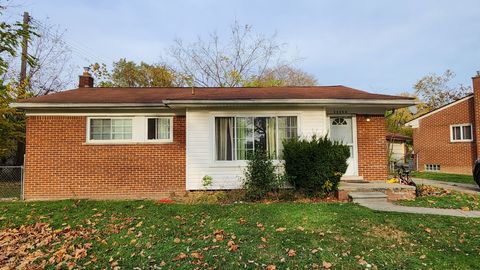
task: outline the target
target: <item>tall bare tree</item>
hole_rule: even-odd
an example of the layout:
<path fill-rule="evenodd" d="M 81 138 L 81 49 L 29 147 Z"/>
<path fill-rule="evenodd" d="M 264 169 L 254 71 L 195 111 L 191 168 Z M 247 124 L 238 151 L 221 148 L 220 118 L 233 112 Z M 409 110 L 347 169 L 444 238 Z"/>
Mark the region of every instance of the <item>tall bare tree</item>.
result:
<path fill-rule="evenodd" d="M 176 68 L 186 79 L 189 85 L 202 86 L 230 87 L 241 86 L 257 78 L 263 78 L 267 72 L 282 64 L 283 58 L 282 45 L 275 40 L 275 36 L 268 37 L 256 34 L 252 31 L 252 27 L 248 25 L 241 25 L 235 21 L 230 30 L 230 34 L 224 42 L 217 33 L 213 33 L 206 39 L 199 38 L 195 43 L 186 44 L 180 39 L 175 40 L 175 44 L 171 47 L 169 52 L 173 59 Z"/>
<path fill-rule="evenodd" d="M 423 77 L 414 85 L 415 93 L 426 105 L 430 110 L 434 109 L 461 98 L 472 92 L 472 90 L 469 86 L 465 86 L 461 84 L 454 86 L 451 85 L 451 80 L 455 77 L 455 73 L 450 70 L 446 70 L 443 74 L 439 75 L 433 73 Z"/>
<path fill-rule="evenodd" d="M 29 45 L 29 52 L 36 60 L 35 65 L 29 66 L 27 73 L 27 81 L 26 90 L 30 92 L 35 96 L 45 95 L 54 92 L 61 91 L 73 86 L 76 71 L 78 68 L 73 64 L 72 57 L 72 53 L 71 49 L 65 41 L 65 31 L 60 29 L 58 26 L 50 24 L 46 21 L 44 23 L 34 19 L 30 22 L 38 35 L 33 37 Z M 18 78 L 20 70 L 18 55 L 9 59 L 10 64 L 10 68 L 7 76 L 13 79 Z"/>

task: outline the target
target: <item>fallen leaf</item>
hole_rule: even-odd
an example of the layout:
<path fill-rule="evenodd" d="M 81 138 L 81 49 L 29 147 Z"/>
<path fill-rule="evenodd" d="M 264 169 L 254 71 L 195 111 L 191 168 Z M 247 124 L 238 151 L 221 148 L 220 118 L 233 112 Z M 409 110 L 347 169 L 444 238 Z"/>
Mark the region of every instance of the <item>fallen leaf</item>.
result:
<path fill-rule="evenodd" d="M 311 252 L 313 254 L 317 253 L 318 251 L 318 249 L 312 249 Z"/>
<path fill-rule="evenodd" d="M 362 258 L 361 258 L 356 262 L 360 265 L 364 265 L 368 263 Z"/>
<path fill-rule="evenodd" d="M 87 255 L 86 249 L 83 248 L 75 250 L 74 257 L 76 259 L 80 259 L 86 257 Z"/>
<path fill-rule="evenodd" d="M 204 258 L 204 257 L 201 253 L 197 252 L 193 252 L 190 254 L 192 258 L 199 259 L 200 259 L 200 260 Z"/>
<path fill-rule="evenodd" d="M 323 268 L 328 269 L 330 269 L 332 265 L 331 263 L 324 261 L 322 263 Z"/>
<path fill-rule="evenodd" d="M 188 257 L 189 256 L 184 253 L 182 251 L 181 253 L 172 259 L 172 261 L 176 261 L 184 259 Z"/>
<path fill-rule="evenodd" d="M 426 258 L 426 255 L 421 255 L 419 258 L 422 260 Z"/>
<path fill-rule="evenodd" d="M 230 240 L 229 242 L 228 240 L 227 246 L 229 247 L 229 251 L 230 251 L 234 252 L 238 250 L 238 245 L 236 245 L 234 241 Z"/>
<path fill-rule="evenodd" d="M 286 228 L 284 227 L 280 227 L 275 230 L 278 232 L 282 232 L 286 230 Z"/>
<path fill-rule="evenodd" d="M 267 241 L 268 240 L 264 237 L 261 237 L 261 241 L 266 243 Z"/>
<path fill-rule="evenodd" d="M 224 239 L 224 235 L 222 234 L 215 234 L 215 240 L 218 241 L 222 241 Z"/>
<path fill-rule="evenodd" d="M 465 211 L 470 211 L 470 208 L 465 206 L 460 208 L 462 209 L 460 210 Z"/>
<path fill-rule="evenodd" d="M 177 244 L 181 242 L 181 239 L 179 238 L 175 238 L 174 241 L 174 243 L 178 243 Z"/>
<path fill-rule="evenodd" d="M 276 270 L 276 266 L 274 265 L 266 265 L 268 266 L 264 269 L 269 270 Z"/>
<path fill-rule="evenodd" d="M 433 231 L 429 228 L 425 228 L 425 230 L 424 228 L 425 232 L 430 233 Z"/>
<path fill-rule="evenodd" d="M 289 249 L 287 253 L 289 257 L 293 257 L 296 256 L 296 251 L 292 249 Z"/>

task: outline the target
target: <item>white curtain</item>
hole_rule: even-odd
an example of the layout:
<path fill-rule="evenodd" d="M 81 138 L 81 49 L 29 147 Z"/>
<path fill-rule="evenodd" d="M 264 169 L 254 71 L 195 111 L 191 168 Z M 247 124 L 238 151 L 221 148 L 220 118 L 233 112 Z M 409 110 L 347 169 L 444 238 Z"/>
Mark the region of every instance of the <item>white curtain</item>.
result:
<path fill-rule="evenodd" d="M 233 125 L 234 121 L 233 117 L 215 117 L 216 141 L 216 160 L 233 160 Z"/>

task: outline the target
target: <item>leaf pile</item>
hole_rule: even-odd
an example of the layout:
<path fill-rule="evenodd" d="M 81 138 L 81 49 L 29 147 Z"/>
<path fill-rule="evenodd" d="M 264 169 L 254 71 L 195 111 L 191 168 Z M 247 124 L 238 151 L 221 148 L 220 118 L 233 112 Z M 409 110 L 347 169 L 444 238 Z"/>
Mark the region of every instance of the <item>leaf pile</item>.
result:
<path fill-rule="evenodd" d="M 92 245 L 91 243 L 76 243 L 80 239 L 90 239 L 95 230 L 83 228 L 79 226 L 74 229 L 68 226 L 61 229 L 54 229 L 47 223 L 41 223 L 39 222 L 33 225 L 23 225 L 17 228 L 0 229 L 0 269 L 33 269 L 42 268 L 51 265 L 61 269 L 64 265 L 69 269 L 77 268 L 78 261 L 86 257 Z"/>

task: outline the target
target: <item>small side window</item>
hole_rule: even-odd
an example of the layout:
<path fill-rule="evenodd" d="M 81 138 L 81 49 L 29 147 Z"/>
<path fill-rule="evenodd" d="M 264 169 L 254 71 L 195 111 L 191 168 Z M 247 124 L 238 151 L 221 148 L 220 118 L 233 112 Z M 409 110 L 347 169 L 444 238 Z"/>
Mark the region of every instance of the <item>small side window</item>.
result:
<path fill-rule="evenodd" d="M 461 124 L 459 125 L 452 125 L 451 128 L 451 141 L 454 142 L 469 142 L 473 140 L 472 128 L 472 124 Z"/>
<path fill-rule="evenodd" d="M 154 118 L 148 118 L 147 121 L 147 140 L 166 141 L 172 141 L 172 118 L 164 117 L 158 117 Z"/>

